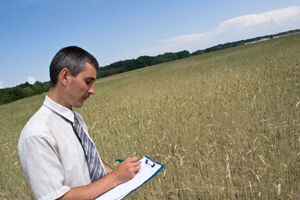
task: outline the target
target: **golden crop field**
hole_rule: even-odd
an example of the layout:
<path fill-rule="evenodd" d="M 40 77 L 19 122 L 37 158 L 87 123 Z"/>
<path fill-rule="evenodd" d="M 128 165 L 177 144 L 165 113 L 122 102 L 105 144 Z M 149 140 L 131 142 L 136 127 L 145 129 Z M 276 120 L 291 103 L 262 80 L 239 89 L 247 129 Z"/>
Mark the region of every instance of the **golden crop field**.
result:
<path fill-rule="evenodd" d="M 142 158 L 145 154 L 166 166 L 158 175 L 129 195 L 126 199 L 300 199 L 300 193 L 300 37 L 300 33 L 254 44 L 242 46 L 149 67 L 105 78 L 96 81 L 96 94 L 87 101 L 82 108 L 76 110 L 82 114 L 103 160 L 113 167 L 117 165 L 113 158 L 124 158 L 136 155 Z M 41 105 L 46 94 L 25 99 L 6 105 L 0 106 L 0 151 L 1 155 L 0 180 L 0 199 L 34 199 L 31 189 L 23 175 L 17 153 L 17 143 L 21 130 L 27 121 Z"/>

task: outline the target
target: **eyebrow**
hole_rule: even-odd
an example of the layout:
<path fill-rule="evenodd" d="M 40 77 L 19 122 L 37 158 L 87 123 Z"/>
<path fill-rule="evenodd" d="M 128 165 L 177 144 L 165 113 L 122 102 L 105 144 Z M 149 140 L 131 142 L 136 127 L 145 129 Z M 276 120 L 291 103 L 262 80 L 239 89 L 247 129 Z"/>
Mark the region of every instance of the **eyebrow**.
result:
<path fill-rule="evenodd" d="M 93 77 L 87 77 L 87 79 L 91 79 L 95 81 L 96 79 Z"/>

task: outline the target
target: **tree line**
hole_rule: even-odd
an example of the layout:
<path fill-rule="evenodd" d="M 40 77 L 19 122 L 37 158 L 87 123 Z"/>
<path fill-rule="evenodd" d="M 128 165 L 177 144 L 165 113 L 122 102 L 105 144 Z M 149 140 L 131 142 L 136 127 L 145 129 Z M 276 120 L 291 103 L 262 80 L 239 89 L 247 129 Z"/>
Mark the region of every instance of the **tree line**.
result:
<path fill-rule="evenodd" d="M 109 76 L 116 74 L 134 70 L 137 69 L 143 68 L 145 67 L 159 64 L 176 60 L 185 58 L 190 57 L 190 53 L 189 52 L 185 50 L 186 51 L 182 51 L 175 53 L 171 53 L 169 52 L 162 55 L 154 56 L 141 56 L 136 59 L 132 59 L 123 61 L 119 61 L 103 67 L 100 67 L 97 73 L 97 78 L 101 78 Z"/>
<path fill-rule="evenodd" d="M 37 81 L 33 84 L 30 84 L 27 82 L 23 84 L 17 85 L 16 87 L 0 89 L 0 105 L 3 104 L 9 103 L 17 100 L 35 95 L 38 95 L 49 91 L 50 87 L 50 82 L 51 81 L 42 83 L 42 82 Z"/>
<path fill-rule="evenodd" d="M 192 53 L 188 51 L 182 51 L 175 53 L 168 52 L 162 55 L 154 56 L 141 56 L 136 59 L 132 59 L 123 61 L 119 61 L 103 67 L 99 69 L 97 74 L 97 78 L 101 78 L 133 70 L 138 69 L 145 67 L 159 64 L 185 58 L 192 56 L 208 53 L 216 51 L 234 47 L 260 41 L 264 39 L 274 39 L 272 38 L 296 33 L 300 33 L 300 29 L 284 32 L 276 34 L 263 36 L 250 39 L 233 42 L 229 43 L 221 44 L 202 50 L 198 50 Z"/>
<path fill-rule="evenodd" d="M 295 30 L 289 31 L 276 34 L 263 36 L 250 39 L 233 42 L 222 44 L 217 45 L 203 50 L 198 50 L 192 53 L 186 50 L 174 53 L 170 52 L 155 56 L 141 56 L 136 59 L 132 59 L 121 61 L 119 61 L 103 67 L 100 67 L 97 73 L 97 78 L 101 78 L 121 73 L 138 69 L 150 66 L 172 61 L 189 57 L 221 50 L 234 47 L 268 39 L 273 39 L 273 38 L 292 34 L 296 33 L 300 33 L 300 28 Z M 34 95 L 42 94 L 44 92 L 48 92 L 50 88 L 50 82 L 46 82 L 42 83 L 37 80 L 34 84 L 24 83 L 12 88 L 8 88 L 0 89 L 0 105 L 3 104 L 9 103 L 13 101 Z"/>

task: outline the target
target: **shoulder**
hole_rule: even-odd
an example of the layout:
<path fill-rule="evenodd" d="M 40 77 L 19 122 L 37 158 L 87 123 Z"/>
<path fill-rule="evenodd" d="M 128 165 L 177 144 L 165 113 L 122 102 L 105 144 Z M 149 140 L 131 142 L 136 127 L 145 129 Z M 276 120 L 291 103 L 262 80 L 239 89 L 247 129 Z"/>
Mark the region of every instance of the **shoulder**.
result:
<path fill-rule="evenodd" d="M 51 111 L 44 106 L 42 106 L 29 120 L 24 127 L 21 133 L 19 140 L 19 145 L 20 145 L 29 138 L 33 137 L 40 138 L 48 138 L 49 140 L 53 140 L 51 132 L 51 124 L 53 120 L 51 115 Z"/>

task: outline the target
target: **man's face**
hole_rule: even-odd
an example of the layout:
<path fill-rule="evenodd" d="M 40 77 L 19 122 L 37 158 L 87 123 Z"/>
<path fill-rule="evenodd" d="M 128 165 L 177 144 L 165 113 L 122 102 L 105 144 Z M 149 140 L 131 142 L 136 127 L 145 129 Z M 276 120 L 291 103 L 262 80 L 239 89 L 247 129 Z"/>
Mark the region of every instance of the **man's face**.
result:
<path fill-rule="evenodd" d="M 72 108 L 73 107 L 77 108 L 82 106 L 84 101 L 92 94 L 92 96 L 95 92 L 94 83 L 96 79 L 97 70 L 90 64 L 86 62 L 85 70 L 79 73 L 76 77 L 72 76 L 69 76 L 69 83 L 67 87 L 67 94 L 68 104 L 70 104 L 66 107 Z"/>

